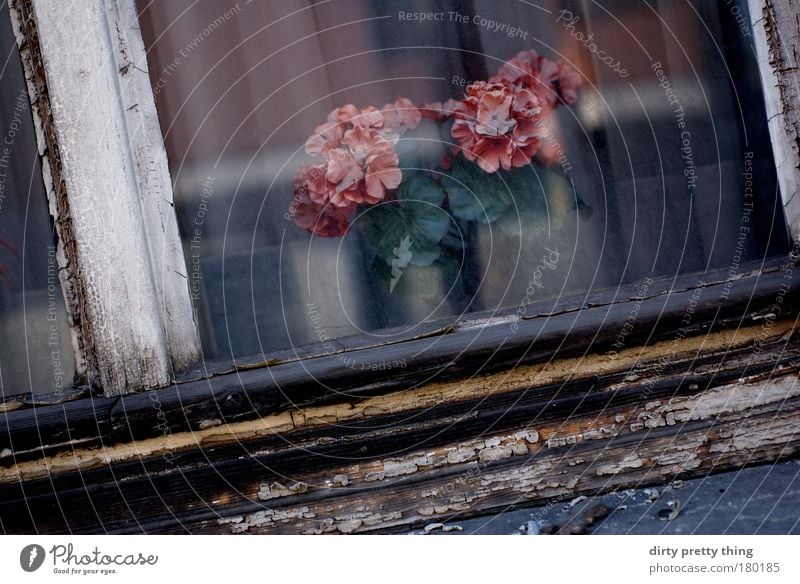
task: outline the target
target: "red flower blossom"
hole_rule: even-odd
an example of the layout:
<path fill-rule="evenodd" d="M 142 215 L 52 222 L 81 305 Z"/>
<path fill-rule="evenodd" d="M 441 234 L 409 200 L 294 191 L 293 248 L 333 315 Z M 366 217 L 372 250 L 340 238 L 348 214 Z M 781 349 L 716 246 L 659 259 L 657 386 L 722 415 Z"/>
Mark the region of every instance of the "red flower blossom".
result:
<path fill-rule="evenodd" d="M 344 132 L 344 127 L 342 123 L 335 121 L 329 121 L 320 125 L 315 129 L 314 133 L 307 141 L 305 145 L 306 152 L 311 155 L 319 154 L 323 155 L 327 155 L 329 151 L 336 148 L 340 145 Z"/>
<path fill-rule="evenodd" d="M 422 115 L 419 109 L 407 98 L 399 98 L 392 104 L 386 104 L 381 111 L 383 115 L 384 123 L 383 125 L 384 129 L 395 134 L 402 135 L 407 131 L 416 128 L 421 121 Z"/>
<path fill-rule="evenodd" d="M 325 163 L 312 166 L 301 166 L 295 178 L 295 192 L 301 192 L 306 195 L 318 204 L 326 204 L 331 198 L 335 191 L 335 186 L 326 179 L 327 167 Z"/>
<path fill-rule="evenodd" d="M 306 142 L 305 149 L 308 154 L 327 156 L 331 151 L 340 147 L 345 132 L 348 128 L 358 126 L 368 128 L 383 129 L 385 121 L 384 113 L 376 108 L 370 106 L 359 111 L 354 105 L 349 104 L 334 110 L 328 114 L 327 121 L 317 127 L 312 135 Z"/>
<path fill-rule="evenodd" d="M 467 87 L 466 97 L 454 110 L 455 121 L 451 133 L 466 158 L 475 161 L 486 172 L 495 172 L 501 167 L 506 170 L 528 164 L 540 146 L 540 133 L 539 126 L 541 109 L 540 101 L 534 92 L 524 88 L 500 83 L 477 82 Z"/>
<path fill-rule="evenodd" d="M 365 188 L 355 192 L 348 192 L 345 196 L 353 202 L 373 204 L 383 200 L 385 196 L 385 190 L 397 188 L 402 178 L 402 174 L 399 168 L 399 158 L 390 142 L 375 130 L 367 129 L 360 126 L 356 126 L 344 134 L 343 143 L 349 147 L 355 161 L 363 171 L 362 175 L 365 179 Z"/>
<path fill-rule="evenodd" d="M 356 209 L 355 204 L 343 207 L 337 207 L 330 204 L 318 204 L 302 191 L 296 191 L 292 209 L 294 213 L 294 223 L 300 227 L 322 237 L 342 237 L 347 231 Z"/>
<path fill-rule="evenodd" d="M 364 177 L 364 172 L 361 165 L 355 158 L 349 149 L 340 148 L 331 151 L 328 159 L 325 177 L 332 189 L 328 191 L 328 201 L 337 206 L 346 206 L 356 202 L 361 202 L 360 187 L 360 182 Z"/>
<path fill-rule="evenodd" d="M 489 83 L 505 83 L 518 86 L 533 91 L 544 105 L 556 103 L 557 95 L 554 84 L 558 76 L 558 70 L 556 65 L 544 57 L 540 57 L 535 50 L 520 52 L 500 66 L 495 75 L 489 78 Z"/>
<path fill-rule="evenodd" d="M 367 197 L 365 202 L 376 203 L 384 199 L 386 190 L 396 189 L 400 185 L 402 178 L 402 173 L 398 166 L 399 162 L 398 156 L 392 147 L 388 145 L 372 149 L 365 160 L 366 168 L 365 180 Z"/>
<path fill-rule="evenodd" d="M 437 102 L 432 102 L 427 104 L 423 104 L 419 109 L 423 118 L 430 119 L 439 122 L 443 121 L 451 117 L 455 108 L 460 103 L 456 100 L 452 99 L 448 99 L 445 103 Z"/>
<path fill-rule="evenodd" d="M 535 50 L 520 52 L 502 65 L 494 76 L 489 79 L 490 83 L 506 83 L 524 88 L 533 91 L 543 105 L 550 109 L 555 109 L 560 98 L 565 104 L 570 105 L 577 100 L 577 90 L 583 81 L 575 69 L 562 61 L 555 63 L 544 57 L 539 56 Z"/>
<path fill-rule="evenodd" d="M 346 105 L 330 113 L 326 122 L 318 127 L 315 134 L 306 143 L 306 152 L 323 156 L 326 162 L 313 166 L 300 168 L 296 178 L 296 189 L 302 191 L 316 205 L 344 208 L 357 204 L 375 204 L 384 199 L 387 191 L 398 187 L 402 178 L 398 157 L 393 145 L 399 139 L 399 135 L 419 124 L 421 117 L 419 110 L 407 99 L 401 97 L 393 104 L 388 104 L 383 111 L 370 107 L 360 110 L 351 105 Z"/>
<path fill-rule="evenodd" d="M 582 83 L 582 79 L 580 75 L 574 68 L 563 62 L 559 62 L 558 90 L 559 96 L 564 103 L 568 105 L 574 104 L 578 96 L 578 91 Z"/>

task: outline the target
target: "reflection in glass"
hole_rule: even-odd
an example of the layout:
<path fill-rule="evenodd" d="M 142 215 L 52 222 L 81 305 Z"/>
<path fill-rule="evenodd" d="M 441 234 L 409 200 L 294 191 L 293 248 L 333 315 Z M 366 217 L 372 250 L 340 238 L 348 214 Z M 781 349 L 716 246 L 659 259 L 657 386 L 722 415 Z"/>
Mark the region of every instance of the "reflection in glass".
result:
<path fill-rule="evenodd" d="M 0 54 L 2 58 L 0 69 L 0 340 L 0 397 L 28 393 L 58 393 L 72 386 L 75 367 L 56 258 L 57 252 L 40 168 L 33 123 L 22 66 L 11 29 L 8 9 L 5 5 L 0 11 Z"/>
<path fill-rule="evenodd" d="M 173 175 L 193 298 L 202 325 L 206 356 L 227 358 L 288 348 L 363 332 L 385 340 L 433 319 L 455 319 L 472 312 L 505 310 L 522 315 L 530 303 L 656 277 L 720 269 L 736 272 L 741 262 L 784 252 L 787 246 L 758 76 L 748 32 L 740 26 L 746 3 L 685 2 L 368 2 L 363 0 L 295 1 L 282 3 L 186 2 L 139 3 L 151 75 Z"/>

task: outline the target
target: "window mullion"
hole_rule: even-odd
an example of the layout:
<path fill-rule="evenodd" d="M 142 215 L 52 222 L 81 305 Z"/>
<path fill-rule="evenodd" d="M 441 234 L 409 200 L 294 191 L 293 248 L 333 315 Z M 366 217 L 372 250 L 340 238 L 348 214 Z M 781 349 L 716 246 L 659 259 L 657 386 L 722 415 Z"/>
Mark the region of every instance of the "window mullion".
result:
<path fill-rule="evenodd" d="M 779 184 L 788 226 L 793 239 L 800 240 L 800 155 L 800 116 L 796 106 L 800 98 L 800 74 L 796 58 L 800 37 L 799 9 L 792 0 L 748 0 L 754 43 L 762 81 L 770 134 L 777 170 Z"/>
<path fill-rule="evenodd" d="M 132 0 L 65 3 L 54 0 L 20 0 L 12 4 L 12 21 L 21 47 L 36 124 L 46 188 L 59 239 L 59 261 L 80 373 L 86 381 L 110 394 L 128 393 L 169 384 L 174 370 L 186 367 L 199 356 L 199 340 L 193 317 L 173 205 L 171 183 L 149 83 L 141 38 L 138 34 Z"/>

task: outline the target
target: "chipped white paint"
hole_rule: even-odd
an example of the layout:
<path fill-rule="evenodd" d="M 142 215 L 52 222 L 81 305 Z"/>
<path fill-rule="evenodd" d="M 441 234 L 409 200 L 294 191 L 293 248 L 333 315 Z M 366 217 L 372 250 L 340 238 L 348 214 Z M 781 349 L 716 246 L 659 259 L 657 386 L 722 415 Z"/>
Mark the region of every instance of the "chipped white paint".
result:
<path fill-rule="evenodd" d="M 274 482 L 270 484 L 261 484 L 259 491 L 257 494 L 258 499 L 264 501 L 272 499 L 305 493 L 308 489 L 308 485 L 302 482 L 297 482 L 287 486 L 277 482 Z"/>
<path fill-rule="evenodd" d="M 595 491 L 598 484 L 609 490 L 632 486 L 716 466 L 737 466 L 747 462 L 768 460 L 778 452 L 786 456 L 796 453 L 797 415 L 778 416 L 781 404 L 800 395 L 796 372 L 743 384 L 729 383 L 692 396 L 663 401 L 660 405 L 645 410 L 645 404 L 634 404 L 627 411 L 629 418 L 636 410 L 663 417 L 672 412 L 682 423 L 697 420 L 715 420 L 714 427 L 690 430 L 657 440 L 640 440 L 636 446 L 625 451 L 607 444 L 598 447 L 587 457 L 577 456 L 570 450 L 552 453 L 529 432 L 489 437 L 460 444 L 352 467 L 355 492 L 329 491 L 329 487 L 314 488 L 315 495 L 308 500 L 281 508 L 280 501 L 274 501 L 274 507 L 244 516 L 221 517 L 217 523 L 228 527 L 232 533 L 353 533 L 424 524 L 434 530 L 454 513 L 497 510 L 512 501 L 572 500 L 571 506 L 577 504 L 582 498 L 573 499 L 583 490 Z M 420 481 L 432 469 L 454 464 L 463 472 L 457 478 L 452 471 L 442 479 L 449 482 L 432 487 L 423 482 L 415 493 L 411 476 L 402 476 L 403 489 L 390 491 L 394 495 L 372 498 L 368 506 L 357 488 L 363 485 L 356 475 L 381 465 L 387 469 L 387 462 L 391 468 L 406 470 L 408 462 L 416 465 Z M 483 464 L 474 462 L 482 453 L 510 445 L 528 448 L 523 464 Z M 472 452 L 470 465 L 451 462 L 448 455 L 457 449 Z M 650 499 L 659 498 L 654 489 Z M 529 455 L 541 448 L 536 458 Z"/>
<path fill-rule="evenodd" d="M 122 106 L 126 116 L 127 138 L 138 187 L 143 222 L 149 247 L 154 284 L 166 335 L 167 346 L 174 370 L 184 369 L 196 362 L 200 355 L 200 343 L 187 285 L 188 277 L 174 208 L 172 184 L 149 75 L 145 49 L 138 22 L 134 0 L 107 0 L 108 28 L 116 58 Z"/>
<path fill-rule="evenodd" d="M 562 360 L 542 365 L 521 366 L 510 372 L 473 379 L 431 384 L 392 394 L 274 414 L 250 420 L 130 442 L 106 446 L 101 450 L 87 447 L 82 442 L 48 443 L 47 448 L 65 450 L 40 460 L 41 448 L 16 451 L 17 464 L 6 467 L 0 465 L 0 484 L 40 478 L 78 470 L 85 471 L 132 458 L 167 456 L 200 447 L 207 448 L 281 434 L 317 429 L 331 418 L 338 424 L 369 419 L 376 412 L 396 413 L 414 411 L 423 405 L 429 407 L 449 399 L 486 396 L 605 373 L 628 370 L 635 365 L 648 367 L 657 362 L 668 348 L 685 360 L 693 360 L 700 350 L 720 354 L 754 344 L 755 338 L 764 343 L 786 338 L 794 329 L 794 320 L 776 322 L 764 338 L 762 326 L 727 330 L 680 340 L 680 351 L 674 351 L 671 340 L 623 350 L 612 361 L 601 355 Z M 556 437 L 574 434 L 570 442 L 609 438 L 608 432 L 595 433 L 593 428 L 566 427 L 561 424 L 552 428 L 528 428 L 502 438 L 500 443 L 527 443 L 531 452 Z M 429 463 L 477 463 L 478 451 L 486 446 L 483 439 L 451 445 L 438 456 L 425 454 Z M 591 425 L 605 427 L 611 432 L 644 430 L 644 423 L 636 421 L 644 408 L 634 407 L 629 410 L 614 412 L 605 424 L 596 419 Z M 372 473 L 371 480 L 378 480 L 384 467 L 380 462 L 374 465 L 362 464 L 340 470 L 332 478 L 336 488 L 358 484 L 365 473 Z M 677 396 L 665 402 L 673 408 L 645 413 L 664 416 L 667 426 L 676 421 L 676 417 L 696 408 L 687 396 Z M 747 357 L 726 358 L 725 368 L 745 368 L 772 358 L 769 353 L 755 353 Z M 421 422 L 416 428 L 431 428 L 439 424 L 446 426 L 476 417 L 479 411 L 473 410 L 470 414 L 444 417 L 438 420 Z M 324 442 L 324 437 L 292 440 L 295 447 L 312 448 Z M 386 436 L 387 428 L 368 431 L 364 436 L 378 440 Z M 696 373 L 721 372 L 719 364 L 699 366 Z M 565 460 L 567 466 L 583 464 L 585 460 L 581 456 Z M 743 385 L 734 383 L 737 393 L 758 379 L 746 379 Z M 775 370 L 775 376 L 789 373 L 780 367 Z M 610 386 L 612 391 L 625 388 L 624 384 Z M 740 394 L 745 403 L 752 394 Z M 267 453 L 257 450 L 251 454 L 258 456 Z M 3 451 L 0 458 L 13 453 Z M 428 470 L 432 466 L 424 465 L 420 470 Z M 697 392 L 696 383 L 689 386 Z"/>
<path fill-rule="evenodd" d="M 52 139 L 39 132 L 46 186 L 57 225 L 68 222 L 73 241 L 60 245 L 59 265 L 73 283 L 67 305 L 78 328 L 79 357 L 93 384 L 101 386 L 107 394 L 119 394 L 169 385 L 173 371 L 187 366 L 199 357 L 199 340 L 192 313 L 172 200 L 172 191 L 136 19 L 133 0 L 94 0 L 71 4 L 54 0 L 31 0 L 30 7 L 38 36 L 52 126 Z M 47 150 L 55 142 L 62 185 L 53 185 Z"/>
<path fill-rule="evenodd" d="M 800 114 L 797 109 L 800 102 L 800 72 L 798 65 L 797 53 L 800 46 L 800 4 L 792 0 L 748 0 L 755 47 L 764 89 L 765 101 L 771 139 L 787 221 L 792 237 L 796 240 L 800 239 Z"/>

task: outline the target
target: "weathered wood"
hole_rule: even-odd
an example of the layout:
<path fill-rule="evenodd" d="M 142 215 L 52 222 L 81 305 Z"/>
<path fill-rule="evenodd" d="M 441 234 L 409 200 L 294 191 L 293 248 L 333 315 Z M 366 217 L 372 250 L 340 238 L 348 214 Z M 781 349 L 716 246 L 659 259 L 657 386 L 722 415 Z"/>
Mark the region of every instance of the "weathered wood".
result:
<path fill-rule="evenodd" d="M 135 20 L 133 0 L 95 0 L 74 5 L 50 0 L 18 0 L 12 3 L 11 15 L 23 59 L 36 122 L 45 184 L 59 238 L 58 261 L 78 359 L 79 372 L 90 385 L 102 388 L 109 396 L 170 384 L 174 367 L 186 367 L 199 357 L 199 338 L 194 325 L 183 258 L 172 203 L 172 193 L 151 91 L 146 87 L 147 75 L 140 35 L 131 33 Z"/>
<path fill-rule="evenodd" d="M 200 340 L 188 290 L 188 275 L 175 212 L 171 177 L 148 70 L 147 56 L 141 34 L 135 0 L 106 0 L 104 4 L 119 78 L 119 97 L 126 119 L 127 141 L 139 192 L 143 224 L 147 240 L 154 283 L 173 371 L 180 372 L 196 364 L 201 354 Z"/>
<path fill-rule="evenodd" d="M 528 313 L 544 315 L 519 322 L 515 333 L 505 320 L 490 326 L 477 326 L 471 321 L 456 326 L 448 334 L 285 363 L 223 374 L 147 393 L 93 401 L 110 415 L 96 423 L 93 411 L 72 405 L 50 406 L 59 414 L 48 418 L 49 426 L 36 425 L 45 410 L 18 410 L 0 414 L 0 450 L 8 449 L 20 460 L 69 449 L 73 440 L 101 439 L 107 445 L 200 430 L 210 424 L 228 424 L 267 419 L 276 427 L 296 425 L 302 410 L 315 406 L 343 404 L 346 409 L 359 399 L 402 392 L 406 394 L 455 379 L 436 399 L 456 400 L 459 385 L 478 393 L 508 378 L 525 387 L 536 381 L 524 377 L 522 366 L 596 354 L 613 349 L 623 330 L 625 345 L 640 354 L 642 344 L 655 351 L 657 341 L 667 340 L 666 351 L 672 342 L 718 330 L 731 330 L 776 319 L 765 316 L 778 311 L 783 319 L 797 312 L 800 279 L 792 277 L 793 261 L 731 280 L 717 280 L 710 273 L 700 287 L 695 277 L 653 282 L 649 292 L 640 298 L 620 297 L 612 290 L 603 302 L 599 296 L 579 311 L 583 298 L 560 300 L 560 311 L 552 312 L 552 303 L 531 305 Z M 405 367 L 394 369 L 389 380 L 381 370 L 362 370 L 352 364 L 405 360 Z M 501 371 L 479 384 L 464 380 L 476 376 L 484 376 Z M 596 358 L 585 362 L 583 368 L 603 366 Z M 102 427 L 86 435 L 76 429 L 89 430 Z M 501 373 L 512 366 L 513 373 Z"/>
<path fill-rule="evenodd" d="M 604 405 L 612 389 L 617 403 L 635 403 L 641 396 L 640 380 L 645 378 L 648 399 L 654 399 L 683 392 L 696 393 L 715 383 L 730 382 L 742 374 L 743 362 L 747 362 L 747 375 L 761 374 L 776 364 L 763 358 L 747 361 L 753 350 L 753 339 L 746 334 L 737 340 L 735 333 L 728 332 L 682 342 L 679 349 L 669 354 L 669 362 L 663 362 L 665 345 L 661 343 L 644 350 L 629 350 L 613 358 L 570 359 L 542 367 L 524 367 L 507 376 L 490 376 L 438 384 L 400 393 L 349 401 L 331 406 L 318 406 L 226 426 L 210 424 L 191 433 L 170 434 L 133 443 L 114 445 L 106 443 L 101 453 L 73 444 L 73 450 L 48 458 L 46 470 L 37 459 L 25 462 L 18 455 L 16 464 L 0 471 L 0 483 L 49 476 L 78 469 L 87 470 L 114 460 L 124 460 L 131 456 L 182 456 L 198 447 L 215 449 L 221 457 L 237 458 L 239 442 L 246 441 L 254 450 L 269 450 L 286 446 L 286 435 L 291 434 L 293 443 L 313 442 L 321 431 L 347 441 L 354 452 L 366 445 L 371 449 L 378 447 L 368 443 L 356 445 L 356 437 L 364 433 L 371 435 L 377 421 L 386 429 L 380 435 L 405 434 L 390 441 L 393 449 L 400 439 L 415 444 L 428 440 L 427 432 L 442 433 L 441 424 L 446 423 L 446 435 L 467 435 L 484 422 L 496 429 L 532 418 L 554 420 Z M 784 338 L 792 330 L 788 322 L 777 324 L 761 342 L 785 348 Z M 793 351 L 787 349 L 780 362 L 788 363 L 797 357 Z M 692 375 L 676 385 L 675 378 L 693 371 Z M 344 454 L 330 452 L 331 460 Z M 701 345 L 707 354 L 697 356 Z M 337 424 L 335 431 L 328 428 L 328 424 Z M 232 443 L 237 448 L 225 450 Z"/>
<path fill-rule="evenodd" d="M 665 370 L 663 348 L 642 360 L 634 373 L 582 377 L 556 387 L 533 387 L 477 397 L 456 405 L 424 406 L 396 415 L 375 415 L 362 423 L 324 424 L 305 430 L 205 444 L 176 452 L 152 450 L 138 442 L 117 460 L 113 448 L 93 451 L 100 462 L 65 474 L 54 460 L 24 483 L 0 483 L 0 522 L 7 532 L 194 532 L 307 533 L 395 530 L 522 505 L 650 483 L 794 455 L 800 445 L 796 430 L 800 417 L 800 340 L 785 336 L 735 350 L 720 349 L 697 360 L 697 349 L 675 352 Z M 744 333 L 744 339 L 761 338 L 762 326 Z"/>
<path fill-rule="evenodd" d="M 84 400 L 12 411 L 0 416 L 0 524 L 5 532 L 345 533 L 395 530 L 547 500 L 556 500 L 791 456 L 800 451 L 796 429 L 800 419 L 800 342 L 794 333 L 800 287 L 793 276 L 795 257 L 734 279 L 710 275 L 653 283 L 641 299 L 635 287 L 538 305 L 523 322 L 503 315 L 474 315 L 398 343 L 364 347 L 360 338 L 337 340 L 338 355 L 321 354 L 319 347 L 303 348 L 303 362 L 282 355 L 220 368 L 215 376 L 140 395 Z M 77 180 L 65 163 L 64 128 L 70 127 L 49 92 L 77 97 L 70 89 L 49 83 L 34 86 L 46 90 L 45 144 L 57 149 L 59 187 L 52 187 L 61 227 L 74 239 L 77 230 L 72 207 Z M 49 19 L 60 12 L 49 0 L 18 0 L 37 30 L 43 20 L 47 40 L 58 38 Z M 117 177 L 141 190 L 164 169 L 142 179 L 124 167 L 148 150 L 122 153 Z M 796 163 L 789 171 L 779 168 L 790 223 L 793 227 Z M 408 365 L 392 373 L 353 368 L 352 364 L 408 359 Z M 50 72 L 57 64 L 80 80 L 82 72 L 44 48 L 41 70 Z M 123 31 L 107 48 L 124 67 L 131 63 Z M 165 282 L 152 281 L 153 311 L 163 310 Z M 96 346 L 95 331 L 79 318 L 83 345 Z M 159 253 L 143 246 L 137 260 L 152 267 Z M 115 110 L 118 122 L 129 128 L 145 122 Z M 90 288 L 74 269 L 80 288 L 71 289 L 81 300 Z M 766 17 L 777 14 L 776 5 L 789 7 L 791 2 L 765 2 Z M 119 98 L 127 104 L 139 94 L 135 82 Z M 79 245 L 63 254 L 80 268 Z M 160 350 L 169 355 L 167 325 L 163 324 Z M 24 39 L 33 44 L 38 37 L 27 29 Z M 141 241 L 152 235 L 142 228 Z"/>
<path fill-rule="evenodd" d="M 563 439 L 575 441 L 561 446 L 530 446 L 528 438 L 515 435 L 491 437 L 467 448 L 471 461 L 452 467 L 447 474 L 421 472 L 419 477 L 403 476 L 392 481 L 392 487 L 322 488 L 329 495 L 314 498 L 292 493 L 284 494 L 286 501 L 266 501 L 261 508 L 216 518 L 182 522 L 181 529 L 196 533 L 350 533 L 418 528 L 430 522 L 456 521 L 460 518 L 500 511 L 517 506 L 550 500 L 567 501 L 580 494 L 593 494 L 662 482 L 680 477 L 702 476 L 712 471 L 778 459 L 794 455 L 800 450 L 800 443 L 796 431 L 800 399 L 786 399 L 785 386 L 775 384 L 776 399 L 785 405 L 780 420 L 775 420 L 775 410 L 764 406 L 748 407 L 746 411 L 717 416 L 714 420 L 691 421 L 691 414 L 683 414 L 674 425 L 661 427 L 641 433 L 620 434 L 608 439 L 578 443 L 584 436 L 577 431 Z M 454 446 L 446 450 L 420 453 L 407 459 L 418 470 L 460 451 Z M 405 468 L 406 460 L 393 461 L 391 468 Z M 703 407 L 705 402 L 690 402 L 686 407 Z M 389 461 L 382 461 L 376 468 L 389 466 Z M 614 424 L 607 424 L 608 431 L 614 433 Z"/>
<path fill-rule="evenodd" d="M 748 0 L 749 9 L 757 58 L 763 84 L 770 134 L 787 223 L 794 240 L 800 239 L 800 109 L 800 70 L 797 56 L 800 45 L 800 8 L 795 0 Z"/>

